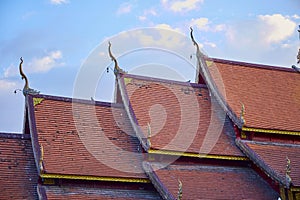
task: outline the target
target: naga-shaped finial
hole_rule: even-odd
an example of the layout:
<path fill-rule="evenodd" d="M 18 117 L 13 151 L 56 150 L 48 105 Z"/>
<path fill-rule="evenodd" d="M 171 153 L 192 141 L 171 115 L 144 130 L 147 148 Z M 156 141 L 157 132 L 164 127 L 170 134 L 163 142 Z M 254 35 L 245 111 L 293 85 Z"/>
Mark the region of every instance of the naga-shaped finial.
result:
<path fill-rule="evenodd" d="M 29 85 L 28 79 L 26 75 L 24 74 L 22 66 L 23 62 L 23 58 L 21 56 L 20 61 L 21 61 L 19 65 L 19 70 L 22 80 L 25 79 L 25 84 L 23 90 L 23 95 L 26 96 L 27 94 L 31 94 L 36 95 L 34 94 L 39 94 L 39 91 L 37 91 L 33 89 L 30 88 Z"/>
<path fill-rule="evenodd" d="M 181 183 L 180 179 L 178 179 L 178 184 L 179 182 L 178 189 L 178 195 L 177 200 L 181 200 L 182 198 L 182 181 Z"/>
<path fill-rule="evenodd" d="M 22 66 L 23 62 L 23 58 L 21 56 L 20 61 L 21 61 L 19 65 L 19 70 L 22 80 L 25 79 L 25 81 L 24 90 L 29 88 L 29 85 L 28 80 L 25 74 L 24 74 Z"/>
<path fill-rule="evenodd" d="M 118 65 L 118 63 L 116 59 L 113 55 L 111 51 L 111 44 L 109 41 L 108 45 L 109 43 L 108 52 L 109 50 L 109 55 L 112 61 L 115 63 L 114 70 L 115 75 L 119 74 L 120 73 L 125 73 Z"/>
<path fill-rule="evenodd" d="M 291 163 L 290 159 L 286 156 L 287 165 L 286 166 L 286 174 L 285 172 L 286 178 L 286 184 L 287 188 L 289 188 L 291 184 L 292 180 L 290 176 L 291 170 Z"/>
<path fill-rule="evenodd" d="M 195 40 L 193 36 L 193 29 L 194 28 L 190 27 L 191 32 L 190 33 L 191 38 L 194 45 L 194 47 L 195 45 L 197 49 L 197 53 L 201 52 L 200 51 L 199 45 L 198 44 Z"/>
<path fill-rule="evenodd" d="M 300 48 L 299 48 L 297 56 L 297 64 L 300 64 Z M 295 71 L 300 73 L 300 68 L 294 65 L 292 65 L 292 67 Z M 300 39 L 300 24 L 299 26 L 299 30 L 298 28 L 299 36 L 299 41 Z"/>

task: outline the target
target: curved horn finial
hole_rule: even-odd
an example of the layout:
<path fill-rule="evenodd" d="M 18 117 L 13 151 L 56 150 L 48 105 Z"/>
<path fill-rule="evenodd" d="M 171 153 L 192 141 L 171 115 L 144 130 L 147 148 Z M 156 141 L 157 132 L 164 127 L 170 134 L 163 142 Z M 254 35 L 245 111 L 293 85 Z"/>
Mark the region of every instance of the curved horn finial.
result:
<path fill-rule="evenodd" d="M 108 47 L 109 55 L 112 61 L 114 61 L 115 65 L 114 68 L 114 73 L 117 74 L 119 73 L 121 69 L 120 68 L 118 65 L 118 63 L 116 59 L 113 55 L 111 51 L 111 43 L 110 40 L 108 44 L 110 45 Z"/>
<path fill-rule="evenodd" d="M 191 38 L 194 45 L 195 47 L 196 45 L 197 51 L 198 53 L 200 51 L 198 43 L 196 42 L 193 36 L 193 29 L 194 28 L 190 27 L 191 32 L 190 33 Z"/>
<path fill-rule="evenodd" d="M 29 85 L 28 79 L 26 75 L 24 73 L 22 68 L 23 60 L 21 56 L 20 61 L 21 61 L 19 65 L 19 71 L 22 79 L 25 79 L 25 84 L 23 90 L 23 95 L 26 96 L 28 94 L 33 94 L 31 95 L 39 94 L 39 91 L 37 91 L 33 89 L 30 88 Z M 15 90 L 15 94 L 16 92 L 18 90 Z"/>
<path fill-rule="evenodd" d="M 19 71 L 22 79 L 25 79 L 25 82 L 24 89 L 28 89 L 29 87 L 28 79 L 27 78 L 23 71 L 22 66 L 23 62 L 23 58 L 21 56 L 20 61 L 21 61 L 19 65 Z"/>

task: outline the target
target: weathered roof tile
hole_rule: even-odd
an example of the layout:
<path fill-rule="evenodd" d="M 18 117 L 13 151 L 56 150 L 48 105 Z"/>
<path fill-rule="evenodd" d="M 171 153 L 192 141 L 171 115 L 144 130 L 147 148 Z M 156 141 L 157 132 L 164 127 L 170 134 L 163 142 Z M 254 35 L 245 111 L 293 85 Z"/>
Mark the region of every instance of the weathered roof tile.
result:
<path fill-rule="evenodd" d="M 245 108 L 245 122 L 244 126 L 254 128 L 269 129 L 293 131 L 300 131 L 300 124 L 298 119 L 300 118 L 300 89 L 299 85 L 300 81 L 300 76 L 294 70 L 283 68 L 238 62 L 229 61 L 217 59 L 212 59 L 213 63 L 208 66 L 211 75 L 213 80 L 216 84 L 218 89 L 230 107 L 238 117 L 240 116 L 242 107 L 241 104 L 244 104 Z"/>
<path fill-rule="evenodd" d="M 43 101 L 33 107 L 37 133 L 33 133 L 34 137 L 37 137 L 39 145 L 43 150 L 43 155 L 41 155 L 43 162 L 44 173 L 50 174 L 106 177 L 139 178 L 146 178 L 141 166 L 142 156 L 138 149 L 139 143 L 134 134 L 122 105 L 88 101 L 73 100 L 68 98 L 59 98 L 51 96 L 41 95 L 33 98 L 43 98 Z M 42 152 L 39 148 L 35 150 Z"/>
<path fill-rule="evenodd" d="M 37 195 L 36 188 L 38 180 L 37 172 L 36 168 L 32 149 L 31 142 L 29 135 L 20 134 L 0 133 L 0 175 L 1 195 L 0 199 L 37 199 Z"/>
<path fill-rule="evenodd" d="M 126 86 L 127 96 L 130 102 L 132 108 L 134 121 L 132 126 L 137 126 L 141 129 L 140 138 L 143 143 L 148 138 L 151 144 L 151 149 L 196 153 L 197 154 L 208 154 L 232 156 L 244 156 L 234 144 L 234 132 L 230 123 L 227 119 L 225 113 L 210 96 L 207 88 L 203 85 L 164 80 L 138 76 L 126 75 L 123 82 Z M 149 130 L 151 132 L 149 138 Z"/>
<path fill-rule="evenodd" d="M 158 163 L 145 163 L 144 167 L 151 180 L 164 199 L 177 199 L 179 188 L 179 179 L 182 183 L 182 199 L 276 199 L 280 196 L 269 185 L 250 168 L 242 167 L 236 167 L 212 165 L 203 165 L 173 164 L 162 168 L 162 164 Z"/>
<path fill-rule="evenodd" d="M 291 172 L 290 176 L 292 180 L 292 185 L 299 187 L 300 185 L 300 178 L 299 180 L 300 174 L 300 145 L 281 143 L 265 142 L 251 141 L 241 140 L 237 140 L 237 143 L 249 158 L 266 172 L 271 177 L 277 181 L 284 185 L 286 184 L 285 179 L 286 178 L 285 173 L 286 173 L 287 157 L 290 159 L 291 165 Z"/>

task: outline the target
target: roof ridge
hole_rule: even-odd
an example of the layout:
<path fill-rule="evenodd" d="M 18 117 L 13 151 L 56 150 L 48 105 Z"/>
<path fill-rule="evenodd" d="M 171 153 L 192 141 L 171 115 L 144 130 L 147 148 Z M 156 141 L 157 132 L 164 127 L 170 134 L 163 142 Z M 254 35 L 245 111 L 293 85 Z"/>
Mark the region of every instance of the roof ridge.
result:
<path fill-rule="evenodd" d="M 8 133 L 0 132 L 0 138 L 15 139 L 20 139 L 29 140 L 31 139 L 30 134 L 16 133 Z"/>
<path fill-rule="evenodd" d="M 225 64 L 238 65 L 247 67 L 258 68 L 262 69 L 273 70 L 289 72 L 294 72 L 296 71 L 291 68 L 289 68 L 278 66 L 274 66 L 265 64 L 253 63 L 246 62 L 242 61 L 238 61 L 222 59 L 218 58 L 208 58 L 206 59 L 221 63 Z"/>
<path fill-rule="evenodd" d="M 242 142 L 247 143 L 255 144 L 264 145 L 272 145 L 276 146 L 291 147 L 296 147 L 300 148 L 300 145 L 298 144 L 285 143 L 277 142 L 271 142 L 257 141 L 251 140 L 253 141 L 247 140 L 241 140 Z"/>
<path fill-rule="evenodd" d="M 152 81 L 165 83 L 170 84 L 174 84 L 187 86 L 196 87 L 201 87 L 206 88 L 208 87 L 204 84 L 200 84 L 196 83 L 186 82 L 174 80 L 168 79 L 158 78 L 147 76 L 138 75 L 132 74 L 123 74 L 124 78 L 130 78 L 142 80 L 147 81 Z"/>
<path fill-rule="evenodd" d="M 112 102 L 108 102 L 93 100 L 83 99 L 68 97 L 63 96 L 59 96 L 43 94 L 39 94 L 37 95 L 31 95 L 33 99 L 34 98 L 43 98 L 49 100 L 59 101 L 70 102 L 86 104 L 89 104 L 98 106 L 115 107 L 123 107 L 123 104 L 119 103 Z"/>

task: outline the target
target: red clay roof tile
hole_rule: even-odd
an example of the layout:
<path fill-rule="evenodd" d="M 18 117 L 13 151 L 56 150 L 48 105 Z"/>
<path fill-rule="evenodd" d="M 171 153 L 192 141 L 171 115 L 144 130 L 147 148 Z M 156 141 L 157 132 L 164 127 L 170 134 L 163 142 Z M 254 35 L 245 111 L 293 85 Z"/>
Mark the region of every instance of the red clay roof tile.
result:
<path fill-rule="evenodd" d="M 154 191 L 145 190 L 141 189 L 140 190 L 134 189 L 118 189 L 98 188 L 94 188 L 90 186 L 53 186 L 43 186 L 39 185 L 39 190 L 44 190 L 48 200 L 54 199 L 58 199 L 79 200 L 77 199 L 83 200 L 87 199 L 88 200 L 106 200 L 110 199 L 119 200 L 128 200 L 132 199 L 145 200 L 161 200 L 159 194 Z"/>
<path fill-rule="evenodd" d="M 1 199 L 37 199 L 37 191 L 36 193 L 37 179 L 38 177 L 33 154 L 30 137 L 29 135 L 19 134 L 0 133 L 0 171 Z"/>
<path fill-rule="evenodd" d="M 300 178 L 299 180 L 300 174 L 300 145 L 279 143 L 265 142 L 250 141 L 242 140 L 238 140 L 237 143 L 245 153 L 252 160 L 260 167 L 269 175 L 273 178 L 285 185 L 285 177 L 287 161 L 286 158 L 287 156 L 290 160 L 291 164 L 291 172 L 290 176 L 292 180 L 292 185 L 300 187 Z"/>
<path fill-rule="evenodd" d="M 298 119 L 300 118 L 300 78 L 299 74 L 290 69 L 260 65 L 229 61 L 217 59 L 213 59 L 212 61 L 207 61 L 209 70 L 213 80 L 216 84 L 218 89 L 226 100 L 229 106 L 237 116 L 240 116 L 242 107 L 241 104 L 244 104 L 245 108 L 245 122 L 244 126 L 256 128 L 281 130 L 296 131 L 300 131 L 300 124 Z"/>
<path fill-rule="evenodd" d="M 141 130 L 141 140 L 144 141 L 148 136 L 149 129 L 148 124 L 150 124 L 151 134 L 150 140 L 151 144 L 151 149 L 168 150 L 172 151 L 189 152 L 199 154 L 210 154 L 232 156 L 244 156 L 234 144 L 234 132 L 230 123 L 226 119 L 226 115 L 217 104 L 211 99 L 207 88 L 203 85 L 186 83 L 131 75 L 125 75 L 124 80 L 128 98 L 130 102 L 135 120 L 133 126 L 138 125 Z"/>
<path fill-rule="evenodd" d="M 43 166 L 46 174 L 82 175 L 86 176 L 109 177 L 136 178 L 146 178 L 141 166 L 142 156 L 138 149 L 139 143 L 137 139 L 133 136 L 134 134 L 122 105 L 88 101 L 83 101 L 66 98 L 40 95 L 33 98 L 40 98 L 43 100 L 33 107 L 37 133 L 32 134 L 38 139 L 39 145 L 43 147 L 44 156 L 40 154 L 43 159 Z"/>
<path fill-rule="evenodd" d="M 179 179 L 182 183 L 182 199 L 277 199 L 279 196 L 269 185 L 250 168 L 239 167 L 204 165 L 178 165 L 174 164 L 162 169 L 160 163 L 145 163 L 144 167 L 151 180 L 163 197 L 170 199 L 177 199 L 179 188 Z"/>

